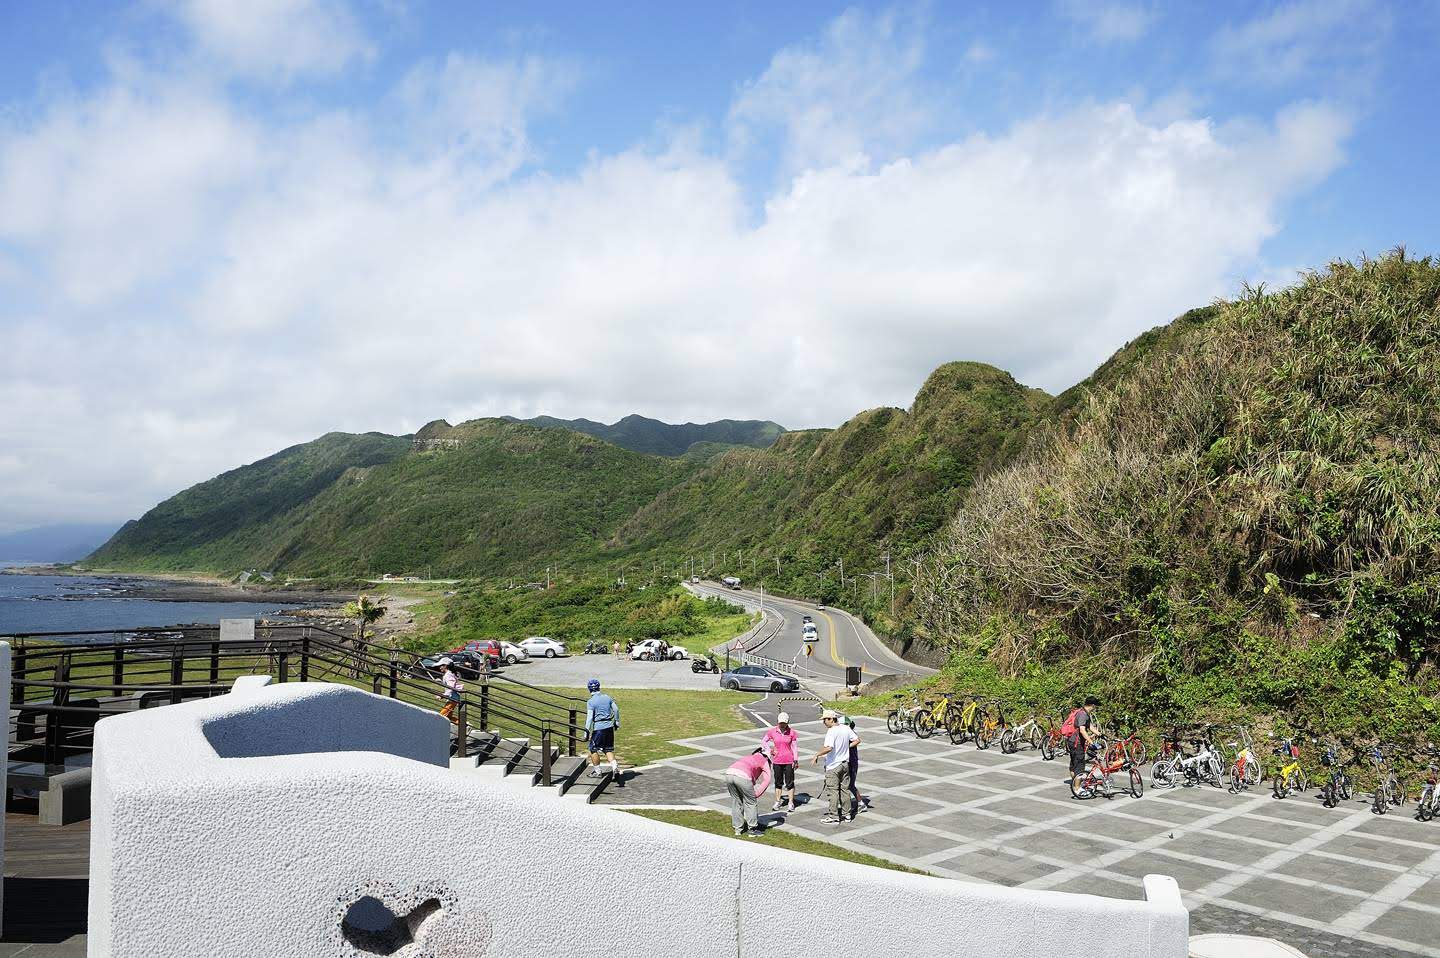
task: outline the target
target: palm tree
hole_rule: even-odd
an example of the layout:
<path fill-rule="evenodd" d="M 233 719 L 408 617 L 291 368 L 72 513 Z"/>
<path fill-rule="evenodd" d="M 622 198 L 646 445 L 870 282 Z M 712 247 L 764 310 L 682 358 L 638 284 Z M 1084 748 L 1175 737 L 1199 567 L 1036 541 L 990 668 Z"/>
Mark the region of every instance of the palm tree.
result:
<path fill-rule="evenodd" d="M 343 610 L 343 615 L 356 619 L 358 623 L 357 637 L 354 641 L 354 650 L 355 662 L 353 668 L 354 677 L 358 678 L 361 673 L 361 662 L 367 626 L 381 619 L 387 613 L 387 608 L 376 603 L 361 593 L 355 602 L 347 604 Z"/>

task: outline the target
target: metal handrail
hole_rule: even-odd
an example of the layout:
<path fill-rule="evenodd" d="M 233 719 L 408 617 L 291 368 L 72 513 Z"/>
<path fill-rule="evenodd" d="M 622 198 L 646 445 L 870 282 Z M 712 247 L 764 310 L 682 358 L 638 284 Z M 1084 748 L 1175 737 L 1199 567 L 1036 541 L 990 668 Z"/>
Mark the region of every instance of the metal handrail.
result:
<path fill-rule="evenodd" d="M 255 639 L 218 640 L 218 628 L 29 633 L 14 636 L 10 757 L 63 767 L 65 756 L 83 753 L 93 747 L 93 725 L 103 717 L 146 705 L 145 692 L 174 701 L 223 693 L 234 676 L 264 669 L 282 682 L 326 676 L 357 684 L 367 681 L 376 692 L 416 704 L 432 705 L 442 686 L 431 673 L 402 663 L 392 651 L 314 626 L 262 626 Z M 494 676 L 461 694 L 456 733 L 458 753 L 467 753 L 470 732 L 498 726 L 548 741 L 553 730 L 564 732 L 568 754 L 573 756 L 583 733 L 578 712 L 583 700 L 501 676 Z M 53 641 L 68 638 L 109 634 L 138 636 L 132 641 L 78 644 Z"/>

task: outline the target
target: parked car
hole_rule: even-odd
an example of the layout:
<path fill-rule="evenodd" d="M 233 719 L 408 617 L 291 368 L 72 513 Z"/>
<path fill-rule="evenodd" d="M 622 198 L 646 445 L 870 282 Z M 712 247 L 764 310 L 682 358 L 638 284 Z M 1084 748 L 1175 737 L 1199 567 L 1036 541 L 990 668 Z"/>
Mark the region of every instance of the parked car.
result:
<path fill-rule="evenodd" d="M 440 658 L 447 657 L 451 659 L 452 667 L 462 679 L 477 679 L 481 673 L 481 652 L 457 650 L 423 657 L 416 662 L 416 667 L 438 679 L 441 673 L 437 663 Z"/>
<path fill-rule="evenodd" d="M 519 647 L 532 657 L 543 657 L 550 658 L 569 655 L 565 645 L 550 637 L 531 636 L 518 643 Z"/>
<path fill-rule="evenodd" d="M 521 661 L 528 661 L 530 657 L 526 650 L 519 645 L 508 642 L 501 642 L 501 654 L 503 659 L 506 664 L 513 665 Z"/>
<path fill-rule="evenodd" d="M 461 652 L 473 652 L 478 654 L 482 653 L 489 656 L 492 667 L 498 667 L 501 662 L 503 656 L 500 642 L 496 640 L 472 640 L 467 642 L 462 646 L 453 650 L 448 654 L 454 655 Z"/>
<path fill-rule="evenodd" d="M 692 584 L 699 584 L 701 581 L 701 577 L 698 575 L 692 575 L 690 579 Z"/>
<path fill-rule="evenodd" d="M 804 614 L 802 618 L 802 623 L 812 623 L 813 621 L 812 617 L 808 614 Z"/>
<path fill-rule="evenodd" d="M 671 646 L 658 639 L 649 639 L 634 645 L 630 653 L 632 660 L 652 660 L 660 657 L 662 644 L 667 646 L 663 657 L 672 660 L 685 659 L 689 657 L 688 653 L 684 648 L 677 646 Z"/>
<path fill-rule="evenodd" d="M 800 687 L 799 679 L 770 668 L 754 665 L 742 665 L 722 673 L 720 677 L 720 685 L 721 689 L 777 692 L 798 691 Z"/>

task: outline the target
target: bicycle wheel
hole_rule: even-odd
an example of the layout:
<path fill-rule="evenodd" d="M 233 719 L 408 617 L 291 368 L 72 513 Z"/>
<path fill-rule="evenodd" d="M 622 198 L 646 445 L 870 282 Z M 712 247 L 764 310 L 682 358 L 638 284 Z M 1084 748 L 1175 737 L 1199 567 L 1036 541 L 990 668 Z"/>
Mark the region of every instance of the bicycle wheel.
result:
<path fill-rule="evenodd" d="M 1204 772 L 1204 776 L 1212 787 L 1219 788 L 1223 787 L 1223 778 L 1224 770 L 1219 758 L 1212 754 L 1207 762 Z"/>
<path fill-rule="evenodd" d="M 933 715 L 927 710 L 921 712 L 916 716 L 914 726 L 914 733 L 917 738 L 923 739 L 927 739 L 935 732 L 935 723 Z"/>
<path fill-rule="evenodd" d="M 1278 773 L 1274 776 L 1272 788 L 1272 796 L 1276 799 L 1283 799 L 1289 794 L 1289 781 L 1288 776 Z"/>
<path fill-rule="evenodd" d="M 1247 761 L 1245 768 L 1245 776 L 1247 786 L 1254 786 L 1260 784 L 1262 773 L 1260 765 L 1252 759 Z"/>
<path fill-rule="evenodd" d="M 1302 769 L 1297 771 L 1296 776 L 1296 784 L 1297 790 L 1301 793 L 1307 792 L 1311 785 L 1308 775 Z"/>
<path fill-rule="evenodd" d="M 1009 754 L 1014 753 L 1019 747 L 1016 745 L 1014 732 L 1010 729 L 1005 729 L 1000 736 L 1000 748 L 1002 753 Z"/>
<path fill-rule="evenodd" d="M 1372 799 L 1372 813 L 1379 815 L 1383 815 L 1386 813 L 1388 806 L 1385 795 L 1385 786 L 1382 784 L 1377 787 Z"/>
<path fill-rule="evenodd" d="M 1055 757 L 1056 752 L 1054 744 L 1050 736 L 1046 733 L 1041 739 L 1039 747 L 1042 757 L 1045 761 L 1052 761 Z"/>
<path fill-rule="evenodd" d="M 969 734 L 966 728 L 959 724 L 956 724 L 949 729 L 949 735 L 952 745 L 957 745 L 961 744 L 965 741 Z"/>
<path fill-rule="evenodd" d="M 1392 804 L 1397 807 L 1403 806 L 1407 801 L 1406 789 L 1403 782 L 1396 776 L 1392 775 L 1391 780 L 1390 794 L 1389 797 Z"/>
<path fill-rule="evenodd" d="M 887 716 L 886 723 L 887 731 L 891 734 L 897 734 L 903 731 L 903 720 L 898 711 L 892 711 Z"/>
<path fill-rule="evenodd" d="M 1337 789 L 1333 778 L 1322 787 L 1320 796 L 1323 807 L 1332 808 L 1336 806 L 1336 795 Z"/>
<path fill-rule="evenodd" d="M 993 739 L 994 729 L 987 717 L 977 716 L 974 738 L 977 749 L 988 749 Z"/>
<path fill-rule="evenodd" d="M 1028 737 L 1028 741 L 1031 748 L 1036 750 L 1040 750 L 1043 742 L 1047 737 L 1038 726 L 1032 726 Z"/>
<path fill-rule="evenodd" d="M 1350 778 L 1344 772 L 1340 772 L 1337 789 L 1339 799 L 1343 801 L 1349 801 L 1352 797 L 1352 783 Z"/>
<path fill-rule="evenodd" d="M 1137 798 L 1141 797 L 1144 789 L 1143 778 L 1136 766 L 1132 765 L 1129 768 L 1129 790 L 1132 797 Z"/>
<path fill-rule="evenodd" d="M 1420 821 L 1430 821 L 1434 816 L 1435 811 L 1434 802 L 1435 801 L 1433 789 L 1428 787 L 1422 793 L 1417 804 L 1416 819 Z"/>
<path fill-rule="evenodd" d="M 1230 766 L 1226 773 L 1228 781 L 1228 791 L 1234 794 L 1245 788 L 1244 774 L 1237 762 Z"/>
<path fill-rule="evenodd" d="M 1129 747 L 1129 756 L 1132 763 L 1138 766 L 1146 764 L 1148 756 L 1148 751 L 1143 741 L 1136 739 L 1131 740 Z"/>
<path fill-rule="evenodd" d="M 1159 760 L 1152 767 L 1152 788 L 1172 788 L 1175 783 L 1175 775 L 1174 760 Z"/>

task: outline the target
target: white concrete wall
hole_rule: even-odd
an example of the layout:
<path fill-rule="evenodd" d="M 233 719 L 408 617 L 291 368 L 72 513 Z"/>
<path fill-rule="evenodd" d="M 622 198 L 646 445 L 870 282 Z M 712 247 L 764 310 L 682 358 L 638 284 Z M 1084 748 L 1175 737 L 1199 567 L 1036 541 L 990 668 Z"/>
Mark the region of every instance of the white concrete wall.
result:
<path fill-rule="evenodd" d="M 8 755 L 8 728 L 12 691 L 12 678 L 11 647 L 8 643 L 0 642 L 0 714 L 7 715 L 7 757 Z M 5 854 L 5 817 L 0 813 L 0 875 L 5 874 L 4 864 Z M 6 767 L 0 771 L 0 796 L 5 796 L 8 802 L 8 760 Z M 3 880 L 0 880 L 0 934 L 3 934 Z"/>
<path fill-rule="evenodd" d="M 362 955 L 341 936 L 341 918 L 356 899 L 371 895 L 404 911 L 433 898 L 441 907 L 418 928 L 418 942 L 395 953 L 408 956 L 774 956 L 849 956 L 976 953 L 992 958 L 1070 958 L 1078 935 L 1104 928 L 1107 954 L 1184 958 L 1188 919 L 1177 894 L 1151 892 L 1161 901 L 1134 902 L 978 885 L 879 870 L 694 832 L 606 809 L 557 799 L 545 790 L 518 790 L 445 770 L 446 722 L 430 713 L 351 689 L 311 684 L 283 686 L 105 719 L 97 728 L 89 938 L 91 956 L 279 956 Z M 312 733 L 334 751 L 314 752 Z"/>

